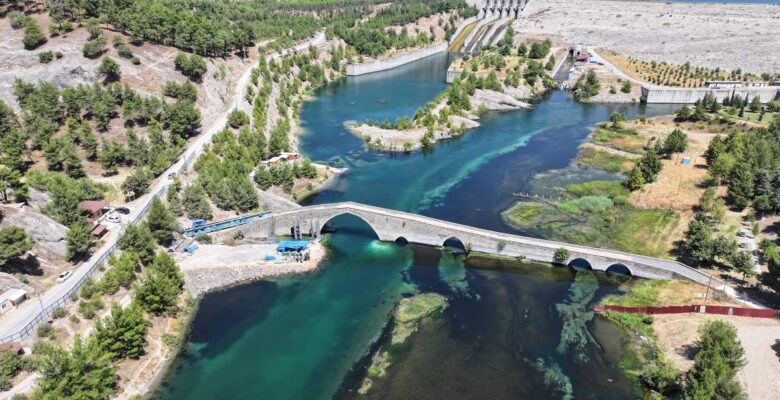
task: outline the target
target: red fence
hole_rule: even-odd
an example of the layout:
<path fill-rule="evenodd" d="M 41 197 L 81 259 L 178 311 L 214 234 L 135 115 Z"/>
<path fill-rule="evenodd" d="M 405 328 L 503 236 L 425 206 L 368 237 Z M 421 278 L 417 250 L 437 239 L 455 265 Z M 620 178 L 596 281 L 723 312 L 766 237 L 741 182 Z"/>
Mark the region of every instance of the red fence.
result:
<path fill-rule="evenodd" d="M 654 314 L 700 313 L 726 315 L 743 316 L 757 318 L 776 318 L 780 317 L 780 310 L 770 309 L 758 309 L 735 307 L 707 305 L 670 306 L 658 307 L 628 307 L 613 305 L 601 305 L 593 307 L 595 312 L 613 311 L 631 313 Z"/>

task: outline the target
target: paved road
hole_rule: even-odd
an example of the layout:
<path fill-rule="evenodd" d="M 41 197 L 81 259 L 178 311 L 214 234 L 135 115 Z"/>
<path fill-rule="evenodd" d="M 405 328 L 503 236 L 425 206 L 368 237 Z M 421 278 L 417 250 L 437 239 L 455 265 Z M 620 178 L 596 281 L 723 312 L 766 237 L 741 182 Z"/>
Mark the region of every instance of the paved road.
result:
<path fill-rule="evenodd" d="M 120 234 L 115 234 L 107 239 L 106 243 L 88 260 L 76 269 L 68 280 L 51 288 L 40 296 L 40 301 L 36 298 L 28 299 L 28 304 L 3 316 L 0 320 L 0 340 L 21 331 L 25 326 L 36 318 L 42 309 L 47 309 L 54 305 L 70 292 L 78 287 L 86 276 L 115 250 Z M 227 108 L 210 124 L 208 129 L 189 144 L 182 157 L 164 172 L 159 177 L 153 184 L 148 193 L 133 202 L 133 208 L 129 217 L 130 223 L 137 223 L 143 218 L 153 198 L 164 193 L 169 183 L 168 175 L 172 173 L 181 173 L 203 150 L 205 145 L 211 142 L 213 136 L 224 128 L 229 114 L 233 108 Z M 251 77 L 252 64 L 247 64 L 246 69 L 237 81 L 234 93 L 236 106 L 243 99 L 245 89 Z M 310 46 L 317 46 L 325 41 L 325 34 L 321 32 L 311 38 L 294 47 L 294 52 L 306 49 Z M 271 53 L 267 58 L 278 58 L 291 50 L 286 48 L 279 53 Z"/>

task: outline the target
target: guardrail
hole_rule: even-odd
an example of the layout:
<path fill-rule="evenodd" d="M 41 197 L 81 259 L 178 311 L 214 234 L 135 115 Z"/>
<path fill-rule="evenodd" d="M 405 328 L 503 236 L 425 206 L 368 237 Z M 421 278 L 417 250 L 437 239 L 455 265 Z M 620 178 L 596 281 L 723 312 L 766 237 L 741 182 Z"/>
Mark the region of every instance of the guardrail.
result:
<path fill-rule="evenodd" d="M 40 311 L 36 316 L 17 332 L 0 339 L 0 343 L 5 343 L 24 340 L 27 337 L 42 323 L 49 320 L 54 310 L 66 304 L 74 294 L 78 292 L 86 279 L 92 277 L 96 271 L 101 267 L 118 248 L 118 238 L 115 243 L 107 249 L 98 257 L 87 271 L 70 290 L 51 304 Z M 151 202 L 149 202 L 130 223 L 135 224 L 141 221 L 148 213 L 151 206 Z M 167 192 L 168 185 L 164 185 L 158 192 L 153 195 L 158 198 Z M 119 232 L 120 238 L 125 230 L 124 226 Z"/>
<path fill-rule="evenodd" d="M 79 280 L 74 287 L 47 307 L 43 308 L 36 316 L 17 332 L 6 336 L 0 339 L 0 343 L 4 343 L 23 340 L 32 333 L 35 328 L 43 322 L 48 320 L 55 309 L 67 303 L 73 294 L 79 291 L 85 280 L 93 275 L 97 269 L 105 263 L 118 247 L 118 240 L 106 250 L 95 260 L 93 264 Z M 199 154 L 199 150 L 194 147 L 192 152 L 184 161 L 178 169 L 173 172 L 180 174 L 188 168 Z M 325 35 L 321 32 L 314 39 L 308 40 L 301 44 L 295 47 L 292 51 L 300 51 L 299 48 L 305 49 L 307 46 L 316 45 L 325 40 Z M 136 224 L 146 217 L 151 206 L 151 200 L 141 210 L 129 224 Z M 153 194 L 154 197 L 159 197 L 167 193 L 169 185 L 165 185 L 158 192 Z M 120 238 L 124 231 L 124 227 L 119 230 Z M 160 179 L 167 179 L 167 177 L 161 174 Z"/>

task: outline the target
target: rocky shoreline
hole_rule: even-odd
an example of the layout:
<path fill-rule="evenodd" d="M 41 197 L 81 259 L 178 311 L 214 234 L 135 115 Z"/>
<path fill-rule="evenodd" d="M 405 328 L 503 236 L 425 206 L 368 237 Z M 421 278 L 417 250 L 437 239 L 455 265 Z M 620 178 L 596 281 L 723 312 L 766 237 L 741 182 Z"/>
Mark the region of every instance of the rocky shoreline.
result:
<path fill-rule="evenodd" d="M 352 121 L 348 121 L 343 125 L 352 133 L 364 139 L 369 146 L 380 150 L 393 152 L 414 150 L 424 147 L 423 138 L 429 131 L 424 127 L 416 127 L 408 129 L 389 129 L 365 123 L 359 123 Z M 469 99 L 473 109 L 477 109 L 483 112 L 488 111 L 510 111 L 532 107 L 529 103 L 520 100 L 512 95 L 491 90 L 477 89 Z M 468 130 L 480 127 L 479 116 L 472 114 L 449 115 L 447 126 L 434 130 L 430 140 L 431 144 L 444 140 L 460 136 Z M 445 100 L 436 106 L 437 111 L 445 106 Z"/>
<path fill-rule="evenodd" d="M 227 289 L 244 284 L 263 279 L 306 273 L 316 270 L 319 266 L 321 261 L 327 256 L 324 246 L 320 243 L 311 243 L 310 248 L 310 259 L 299 263 L 292 260 L 282 261 L 273 261 L 259 260 L 255 262 L 250 262 L 216 265 L 205 265 L 182 268 L 185 278 L 185 286 L 194 298 L 198 299 L 209 293 Z"/>

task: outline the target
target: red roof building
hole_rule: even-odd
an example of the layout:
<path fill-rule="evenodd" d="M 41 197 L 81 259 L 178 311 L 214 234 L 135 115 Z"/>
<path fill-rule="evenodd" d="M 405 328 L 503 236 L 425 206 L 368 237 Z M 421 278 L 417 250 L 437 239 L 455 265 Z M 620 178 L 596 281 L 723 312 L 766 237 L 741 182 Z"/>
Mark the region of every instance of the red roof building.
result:
<path fill-rule="evenodd" d="M 103 209 L 108 206 L 108 201 L 100 199 L 102 200 L 86 200 L 79 203 L 79 208 L 87 212 L 91 219 L 96 219 L 100 217 L 103 213 Z"/>
<path fill-rule="evenodd" d="M 91 235 L 97 238 L 99 238 L 103 236 L 107 231 L 107 227 L 102 224 L 98 224 L 100 225 L 95 226 L 91 232 Z"/>

